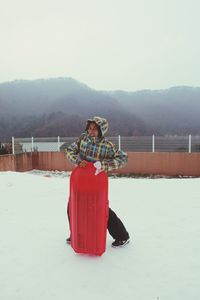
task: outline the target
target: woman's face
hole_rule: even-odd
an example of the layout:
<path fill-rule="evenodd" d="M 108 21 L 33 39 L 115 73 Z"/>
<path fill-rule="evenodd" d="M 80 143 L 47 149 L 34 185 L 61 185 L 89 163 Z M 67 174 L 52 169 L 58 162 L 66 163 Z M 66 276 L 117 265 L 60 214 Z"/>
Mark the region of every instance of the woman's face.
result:
<path fill-rule="evenodd" d="M 99 133 L 98 126 L 94 123 L 90 123 L 89 127 L 88 128 L 88 134 L 92 137 L 98 137 Z"/>

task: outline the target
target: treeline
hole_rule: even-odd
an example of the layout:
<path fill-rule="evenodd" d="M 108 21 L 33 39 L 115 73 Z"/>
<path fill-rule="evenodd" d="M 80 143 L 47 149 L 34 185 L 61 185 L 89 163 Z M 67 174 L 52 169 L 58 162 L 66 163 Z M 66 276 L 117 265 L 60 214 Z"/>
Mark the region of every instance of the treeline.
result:
<path fill-rule="evenodd" d="M 78 136 L 85 130 L 86 120 L 93 115 L 87 117 L 78 115 L 69 115 L 65 113 L 61 112 L 54 112 L 56 113 L 44 114 L 41 116 L 32 116 L 14 117 L 7 120 L 0 120 L 0 135 L 2 141 L 11 141 L 12 136 L 19 137 L 39 137 L 72 136 Z M 110 136 L 123 135 L 125 136 L 151 134 L 151 132 L 144 123 L 138 120 L 135 120 L 132 118 L 121 119 L 120 116 L 113 116 L 102 115 L 108 118 L 109 124 L 109 129 L 108 133 Z"/>

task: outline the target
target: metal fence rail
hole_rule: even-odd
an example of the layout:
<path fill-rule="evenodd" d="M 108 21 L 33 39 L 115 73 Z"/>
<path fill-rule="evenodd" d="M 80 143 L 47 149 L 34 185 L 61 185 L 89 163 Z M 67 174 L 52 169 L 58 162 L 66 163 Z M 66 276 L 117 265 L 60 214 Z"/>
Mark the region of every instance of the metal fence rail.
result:
<path fill-rule="evenodd" d="M 200 136 L 194 136 L 190 135 L 186 136 L 156 136 L 120 136 L 108 137 L 118 148 L 124 151 L 131 152 L 194 152 L 200 152 Z M 78 138 L 76 137 L 61 137 L 46 137 L 16 138 L 12 137 L 12 152 L 15 153 L 23 152 L 42 151 L 64 151 L 65 148 Z"/>

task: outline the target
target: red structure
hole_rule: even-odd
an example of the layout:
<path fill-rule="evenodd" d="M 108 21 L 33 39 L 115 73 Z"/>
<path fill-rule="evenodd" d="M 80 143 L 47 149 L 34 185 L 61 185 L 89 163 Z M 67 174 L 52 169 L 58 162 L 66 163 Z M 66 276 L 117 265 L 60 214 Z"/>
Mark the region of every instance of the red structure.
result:
<path fill-rule="evenodd" d="M 101 256 L 105 252 L 106 246 L 106 238 L 108 214 L 108 178 L 104 171 L 95 176 L 95 168 L 92 163 L 88 163 L 86 167 L 82 168 L 77 166 L 73 171 L 70 178 L 70 187 L 69 210 L 70 217 L 71 239 L 71 245 L 75 252 L 80 253 L 84 253 Z"/>
<path fill-rule="evenodd" d="M 121 169 L 111 172 L 123 175 L 133 174 L 140 175 L 186 176 L 193 176 L 200 177 L 200 152 L 189 153 L 173 152 L 128 152 L 128 163 Z M 32 153 L 27 153 L 12 155 L 0 155 L 0 171 L 12 171 L 23 172 L 35 169 L 40 170 L 45 170 L 72 171 L 74 167 L 66 158 L 65 154 L 62 152 L 34 152 Z"/>

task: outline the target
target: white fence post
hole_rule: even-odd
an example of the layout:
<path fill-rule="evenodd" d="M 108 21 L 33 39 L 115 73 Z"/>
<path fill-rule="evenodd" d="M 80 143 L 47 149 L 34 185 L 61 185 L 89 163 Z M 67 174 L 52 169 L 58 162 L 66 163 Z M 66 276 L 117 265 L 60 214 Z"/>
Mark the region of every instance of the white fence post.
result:
<path fill-rule="evenodd" d="M 12 137 L 12 153 L 14 156 L 15 152 L 15 144 L 14 146 L 15 142 L 14 137 Z"/>
<path fill-rule="evenodd" d="M 155 136 L 153 134 L 152 139 L 152 152 L 155 152 Z"/>
<path fill-rule="evenodd" d="M 58 135 L 58 146 L 57 151 L 60 152 L 60 137 Z"/>
<path fill-rule="evenodd" d="M 31 150 L 33 153 L 34 149 L 34 138 L 32 136 L 31 141 Z"/>
<path fill-rule="evenodd" d="M 191 133 L 189 136 L 189 153 L 191 153 Z"/>
<path fill-rule="evenodd" d="M 118 139 L 118 147 L 120 151 L 121 149 L 121 136 L 119 134 Z"/>

